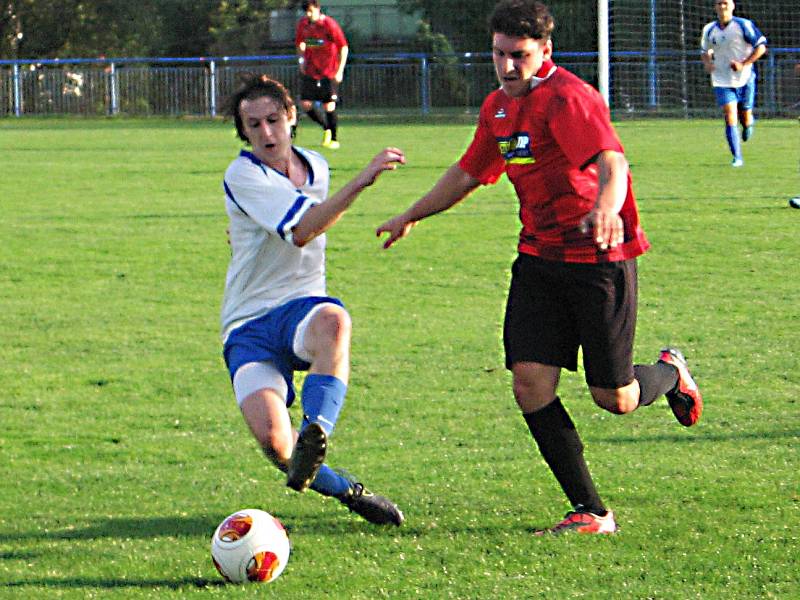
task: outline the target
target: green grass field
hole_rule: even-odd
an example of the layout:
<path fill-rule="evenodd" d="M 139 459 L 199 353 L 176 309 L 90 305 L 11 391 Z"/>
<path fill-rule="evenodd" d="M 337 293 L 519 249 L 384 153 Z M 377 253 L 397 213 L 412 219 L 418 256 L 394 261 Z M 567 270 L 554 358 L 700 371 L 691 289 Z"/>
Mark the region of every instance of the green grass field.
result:
<path fill-rule="evenodd" d="M 631 162 L 643 223 L 654 247 L 640 261 L 640 311 L 635 358 L 650 363 L 665 342 L 683 348 L 704 391 L 706 412 L 699 426 L 686 430 L 675 422 L 664 400 L 628 416 L 613 416 L 593 406 L 580 372 L 562 377 L 561 396 L 580 429 L 598 486 L 622 528 L 615 537 L 534 538 L 531 530 L 554 523 L 569 508 L 520 419 L 502 362 L 501 321 L 517 230 L 515 199 L 507 181 L 479 191 L 459 207 L 421 223 L 407 239 L 385 253 L 374 235 L 375 227 L 423 193 L 466 146 L 472 126 L 452 123 L 400 124 L 346 120 L 341 127 L 342 150 L 329 154 L 336 189 L 385 144 L 405 148 L 409 164 L 371 187 L 329 234 L 329 288 L 347 304 L 354 320 L 353 377 L 329 458 L 401 504 L 408 520 L 401 529 L 379 529 L 312 493 L 299 496 L 283 487 L 283 477 L 264 460 L 239 416 L 220 355 L 216 321 L 228 256 L 220 177 L 239 147 L 229 123 L 198 121 L 0 119 L 0 390 L 0 597 L 6 598 L 494 598 L 797 598 L 800 594 L 800 455 L 800 286 L 798 275 L 800 216 L 786 201 L 800 192 L 796 122 L 762 120 L 745 148 L 746 168 L 731 170 L 721 120 L 622 122 L 618 128 Z M 263 508 L 278 516 L 289 529 L 294 551 L 283 577 L 268 586 L 224 586 L 209 560 L 209 536 L 222 517 L 245 506 Z M 318 131 L 305 125 L 298 143 L 318 150 Z"/>

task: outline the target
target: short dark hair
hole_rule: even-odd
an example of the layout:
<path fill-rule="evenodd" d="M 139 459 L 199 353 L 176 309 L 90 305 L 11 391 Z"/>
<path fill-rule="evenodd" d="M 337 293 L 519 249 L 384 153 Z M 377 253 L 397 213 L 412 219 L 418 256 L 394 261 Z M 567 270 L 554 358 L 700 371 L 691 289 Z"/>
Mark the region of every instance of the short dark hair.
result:
<path fill-rule="evenodd" d="M 539 39 L 550 39 L 555 26 L 555 22 L 547 6 L 541 2 L 534 0 L 501 0 L 496 6 L 489 19 L 490 33 L 499 33 L 512 37 Z"/>
<path fill-rule="evenodd" d="M 239 108 L 242 100 L 254 100 L 261 97 L 268 97 L 283 106 L 288 114 L 295 105 L 291 95 L 287 88 L 280 82 L 262 74 L 247 73 L 243 75 L 239 87 L 223 102 L 223 115 L 233 118 L 239 138 L 244 141 L 249 141 L 244 132 L 243 123 Z"/>
<path fill-rule="evenodd" d="M 320 8 L 320 4 L 319 0 L 304 0 L 301 4 L 301 6 L 303 11 L 307 11 L 310 7 L 315 7 Z"/>

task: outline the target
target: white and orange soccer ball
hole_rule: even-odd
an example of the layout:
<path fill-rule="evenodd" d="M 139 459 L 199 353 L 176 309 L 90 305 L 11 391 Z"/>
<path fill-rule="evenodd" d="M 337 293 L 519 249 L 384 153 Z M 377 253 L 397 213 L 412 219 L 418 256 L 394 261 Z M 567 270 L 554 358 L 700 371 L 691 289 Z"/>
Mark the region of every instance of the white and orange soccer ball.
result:
<path fill-rule="evenodd" d="M 213 535 L 211 546 L 212 560 L 219 573 L 228 581 L 234 583 L 257 582 L 270 582 L 276 579 L 285 569 L 290 553 L 290 543 L 284 527 L 278 519 L 266 512 L 258 509 L 243 509 L 229 516 L 218 526 Z"/>

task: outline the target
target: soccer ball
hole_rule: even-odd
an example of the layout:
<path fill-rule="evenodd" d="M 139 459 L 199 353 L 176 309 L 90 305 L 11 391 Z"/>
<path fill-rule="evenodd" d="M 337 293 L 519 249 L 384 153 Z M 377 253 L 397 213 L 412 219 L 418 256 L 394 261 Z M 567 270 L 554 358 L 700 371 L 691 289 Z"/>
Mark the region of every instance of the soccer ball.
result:
<path fill-rule="evenodd" d="M 789 205 L 793 208 L 800 209 L 800 196 L 796 196 L 798 197 L 794 197 L 789 200 Z"/>
<path fill-rule="evenodd" d="M 276 579 L 283 571 L 287 564 L 290 552 L 290 543 L 284 527 L 278 519 L 264 511 L 256 509 L 243 509 L 229 516 L 218 526 L 213 535 L 211 545 L 212 560 L 219 573 L 228 581 L 233 583 L 256 582 L 270 582 Z"/>

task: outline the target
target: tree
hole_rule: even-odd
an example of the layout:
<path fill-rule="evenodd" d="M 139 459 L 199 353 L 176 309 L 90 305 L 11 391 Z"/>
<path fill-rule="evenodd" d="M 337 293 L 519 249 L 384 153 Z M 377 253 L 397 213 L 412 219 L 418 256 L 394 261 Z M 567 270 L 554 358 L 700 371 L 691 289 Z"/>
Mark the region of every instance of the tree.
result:
<path fill-rule="evenodd" d="M 59 52 L 68 56 L 137 56 L 159 54 L 165 26 L 159 10 L 162 3 L 157 0 L 140 0 L 133 2 L 126 0 L 95 0 L 91 2 L 79 2 L 77 6 L 73 31 Z"/>
<path fill-rule="evenodd" d="M 397 0 L 398 8 L 409 14 L 421 14 L 423 18 L 430 26 L 430 30 L 435 33 L 444 35 L 449 41 L 450 45 L 458 52 L 482 50 L 488 50 L 490 46 L 490 38 L 488 30 L 487 19 L 497 0 L 473 0 L 469 2 L 462 0 Z"/>
<path fill-rule="evenodd" d="M 183 57 L 209 55 L 215 50 L 232 48 L 241 53 L 251 53 L 258 50 L 269 37 L 269 17 L 272 10 L 292 5 L 291 0 L 93 0 L 0 0 L 0 58 L 42 59 L 46 58 L 146 56 L 172 56 Z"/>
<path fill-rule="evenodd" d="M 3 43 L 0 49 L 4 58 L 33 57 L 52 57 L 54 53 L 67 40 L 73 21 L 73 16 L 78 0 L 6 0 L 3 4 L 3 15 L 0 21 Z"/>
<path fill-rule="evenodd" d="M 473 0 L 469 2 L 462 0 L 397 0 L 397 7 L 410 14 L 417 12 L 429 23 L 432 31 L 446 36 L 456 51 L 460 52 L 475 51 L 489 51 L 491 42 L 488 25 L 488 18 L 496 4 L 496 0 Z M 596 2 L 587 0 L 551 0 L 546 1 L 556 21 L 556 28 L 554 36 L 556 50 L 579 50 L 590 51 L 596 49 Z"/>
<path fill-rule="evenodd" d="M 257 52 L 264 49 L 266 43 L 269 39 L 270 13 L 274 10 L 297 4 L 291 0 L 220 0 L 211 17 L 211 25 L 209 29 L 211 39 L 210 50 L 212 54 L 245 54 Z"/>
<path fill-rule="evenodd" d="M 8 57 L 13 53 L 15 58 L 57 58 L 95 56 L 99 54 L 116 55 L 127 55 L 150 51 L 151 47 L 157 47 L 161 32 L 161 20 L 153 17 L 157 12 L 157 0 L 140 0 L 136 3 L 125 0 L 95 0 L 91 3 L 78 0 L 7 0 L 0 25 L 5 43 L 2 47 L 3 54 Z M 13 49 L 8 41 L 16 29 L 17 46 Z"/>
<path fill-rule="evenodd" d="M 0 4 L 0 37 L 0 57 L 8 56 L 11 57 L 16 57 L 21 34 L 21 27 L 17 13 L 15 2 L 9 1 Z"/>
<path fill-rule="evenodd" d="M 160 2 L 160 13 L 163 24 L 161 48 L 157 55 L 180 57 L 201 56 L 208 55 L 214 39 L 212 31 L 214 13 L 221 4 L 220 0 L 168 0 Z"/>

